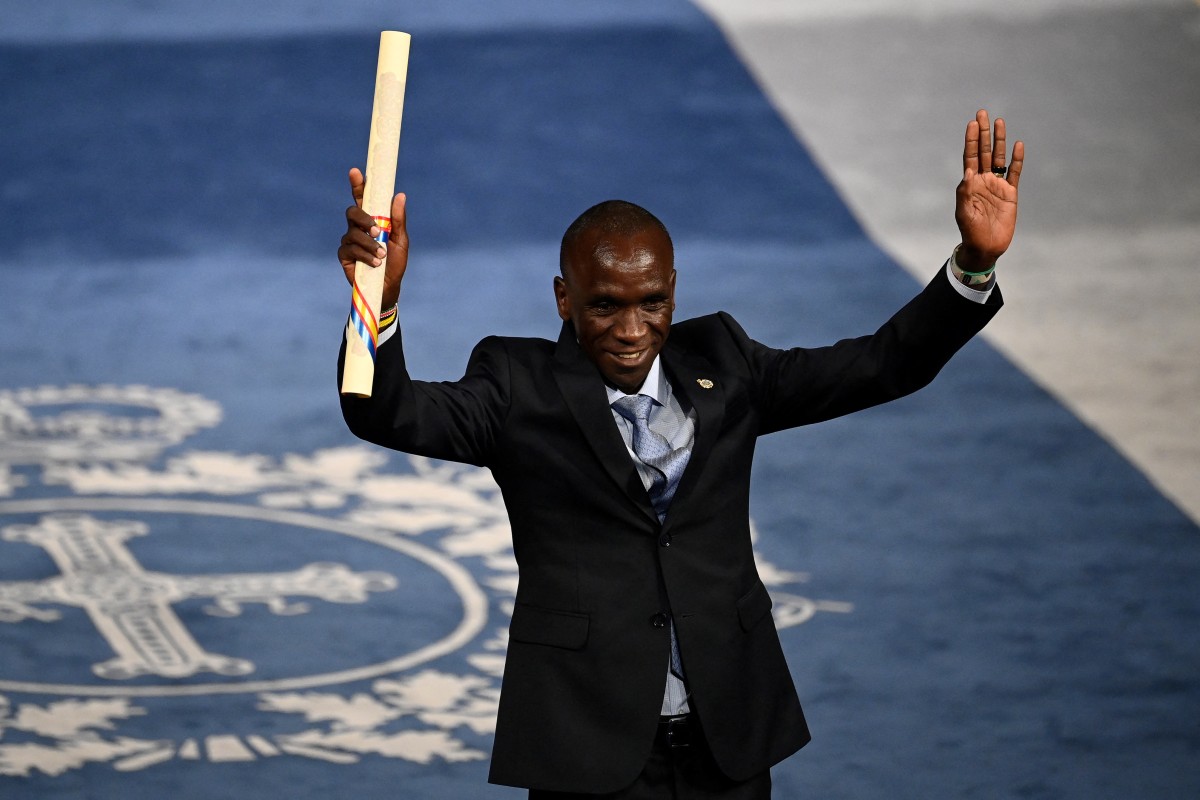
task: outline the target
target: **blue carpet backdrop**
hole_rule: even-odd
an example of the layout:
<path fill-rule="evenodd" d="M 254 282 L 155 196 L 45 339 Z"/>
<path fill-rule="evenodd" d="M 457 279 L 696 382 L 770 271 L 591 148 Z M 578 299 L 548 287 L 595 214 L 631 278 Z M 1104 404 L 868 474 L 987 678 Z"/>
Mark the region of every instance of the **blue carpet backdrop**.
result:
<path fill-rule="evenodd" d="M 413 256 L 402 309 L 414 372 L 429 378 L 455 378 L 473 342 L 489 333 L 556 336 L 551 290 L 559 233 L 580 210 L 604 197 L 626 197 L 657 211 L 678 240 L 680 318 L 726 308 L 768 344 L 819 344 L 870 330 L 918 288 L 866 236 L 708 20 L 681 0 L 567 9 L 529 0 L 491 12 L 482 4 L 391 4 L 385 17 L 345 11 L 352 24 L 223 28 L 179 18 L 135 35 L 75 8 L 70 44 L 31 34 L 0 43 L 0 770 L 0 796 L 18 798 L 521 797 L 484 783 L 514 574 L 502 508 L 486 473 L 374 451 L 348 436 L 337 413 L 334 361 L 349 296 L 334 255 L 346 204 L 345 171 L 364 157 L 378 28 L 414 33 L 399 182 L 409 195 Z M 1198 530 L 1115 451 L 984 343 L 975 341 L 926 392 L 885 408 L 764 441 L 758 456 L 753 505 L 762 568 L 815 741 L 776 770 L 777 797 L 1190 798 L 1200 794 Z"/>

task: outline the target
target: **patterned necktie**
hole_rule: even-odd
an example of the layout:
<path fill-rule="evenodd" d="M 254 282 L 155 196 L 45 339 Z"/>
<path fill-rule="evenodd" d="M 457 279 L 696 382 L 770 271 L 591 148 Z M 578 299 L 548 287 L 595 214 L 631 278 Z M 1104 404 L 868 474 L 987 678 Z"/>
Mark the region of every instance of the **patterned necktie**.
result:
<path fill-rule="evenodd" d="M 664 437 L 649 428 L 649 417 L 654 401 L 650 396 L 638 395 L 621 397 L 613 403 L 613 409 L 633 425 L 632 447 L 637 458 L 654 471 L 652 482 L 648 490 L 652 505 L 660 521 L 664 520 L 668 509 L 690 456 L 690 450 L 686 448 L 674 450 Z"/>
<path fill-rule="evenodd" d="M 655 472 L 648 493 L 653 507 L 660 521 L 664 520 L 671 501 L 690 457 L 690 448 L 673 449 L 667 439 L 649 428 L 649 417 L 654 401 L 650 396 L 640 395 L 621 397 L 613 403 L 612 408 L 633 425 L 632 446 L 636 457 Z M 682 682 L 685 678 L 673 618 L 670 624 L 671 649 L 670 656 L 670 672 Z"/>

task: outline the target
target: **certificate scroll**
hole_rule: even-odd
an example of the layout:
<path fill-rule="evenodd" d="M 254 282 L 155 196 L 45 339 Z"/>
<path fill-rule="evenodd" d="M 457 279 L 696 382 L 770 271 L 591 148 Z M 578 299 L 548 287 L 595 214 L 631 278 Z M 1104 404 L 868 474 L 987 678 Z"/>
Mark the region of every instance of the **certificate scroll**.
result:
<path fill-rule="evenodd" d="M 406 33 L 384 30 L 381 35 L 364 186 L 363 209 L 374 218 L 381 231 L 376 240 L 386 245 L 390 232 L 390 209 L 395 186 L 396 170 L 411 37 Z M 351 310 L 346 330 L 346 352 L 341 379 L 341 393 L 368 398 L 372 394 L 381 299 L 387 258 L 380 267 L 356 262 Z"/>

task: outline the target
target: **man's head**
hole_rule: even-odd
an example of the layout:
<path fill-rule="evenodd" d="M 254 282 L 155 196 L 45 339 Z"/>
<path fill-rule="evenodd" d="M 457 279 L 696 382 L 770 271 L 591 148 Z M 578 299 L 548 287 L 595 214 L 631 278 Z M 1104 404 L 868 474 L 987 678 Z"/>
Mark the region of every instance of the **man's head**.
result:
<path fill-rule="evenodd" d="M 582 349 L 609 383 L 630 394 L 639 389 L 668 336 L 674 307 L 675 271 L 673 267 L 673 247 L 667 230 L 659 220 L 643 208 L 624 201 L 610 200 L 591 207 L 572 223 L 564 235 L 560 252 L 560 275 L 553 280 L 559 318 L 572 323 Z"/>

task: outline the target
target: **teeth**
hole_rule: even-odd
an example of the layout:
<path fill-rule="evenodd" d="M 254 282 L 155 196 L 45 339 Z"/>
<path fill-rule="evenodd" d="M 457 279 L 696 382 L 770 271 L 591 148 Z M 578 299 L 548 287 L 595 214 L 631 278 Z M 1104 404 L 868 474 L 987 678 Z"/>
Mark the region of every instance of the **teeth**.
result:
<path fill-rule="evenodd" d="M 638 351 L 640 352 L 625 354 L 619 353 L 615 354 L 618 358 L 626 360 L 633 360 L 637 358 L 641 355 L 643 351 Z"/>

